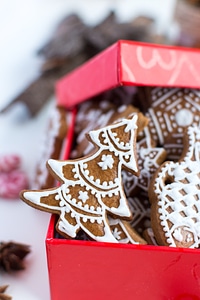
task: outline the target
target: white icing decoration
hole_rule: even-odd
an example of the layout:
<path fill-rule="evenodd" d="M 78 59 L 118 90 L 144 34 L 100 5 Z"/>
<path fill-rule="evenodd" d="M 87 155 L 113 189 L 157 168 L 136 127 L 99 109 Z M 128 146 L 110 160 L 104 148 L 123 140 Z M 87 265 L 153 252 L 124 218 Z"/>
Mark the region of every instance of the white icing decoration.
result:
<path fill-rule="evenodd" d="M 137 143 L 137 147 L 138 163 L 140 174 L 139 176 L 135 176 L 134 174 L 129 173 L 124 170 L 122 172 L 123 181 L 125 185 L 125 191 L 127 196 L 130 196 L 132 191 L 137 187 L 141 188 L 142 190 L 147 191 L 150 183 L 151 178 L 155 171 L 159 166 L 158 162 L 163 155 L 163 160 L 165 156 L 165 152 L 163 148 L 159 147 L 152 148 L 151 143 L 151 139 L 148 132 L 145 131 L 146 137 L 141 140 Z"/>
<path fill-rule="evenodd" d="M 193 120 L 193 113 L 188 109 L 180 109 L 175 115 L 175 119 L 178 125 L 181 126 L 185 127 L 191 125 Z"/>
<path fill-rule="evenodd" d="M 87 191 L 81 192 L 83 191 L 79 191 L 79 194 L 78 199 L 79 199 L 84 203 L 89 199 L 88 194 L 88 192 Z"/>
<path fill-rule="evenodd" d="M 200 243 L 200 213 L 199 209 L 200 195 L 200 146 L 199 148 L 200 140 L 200 127 L 196 126 L 188 126 L 189 148 L 183 160 L 179 162 L 169 162 L 164 165 L 159 172 L 155 181 L 155 192 L 158 197 L 158 201 L 159 211 L 162 226 L 170 246 L 176 246 L 176 239 L 179 243 L 183 238 L 183 233 L 181 234 L 180 227 L 187 232 L 186 240 L 185 242 L 189 243 L 188 247 L 193 248 L 199 247 Z M 165 184 L 163 178 L 168 178 L 170 177 L 174 179 L 171 183 Z"/>
<path fill-rule="evenodd" d="M 137 113 L 129 119 L 123 119 L 113 124 L 101 129 L 89 133 L 91 139 L 99 148 L 95 153 L 74 161 L 58 161 L 50 159 L 48 163 L 54 174 L 60 179 L 61 183 L 57 188 L 48 190 L 29 192 L 23 193 L 26 200 L 36 204 L 42 209 L 54 212 L 57 211 L 60 215 L 58 226 L 59 230 L 72 237 L 76 236 L 76 231 L 81 228 L 94 240 L 108 242 L 118 242 L 114 237 L 107 222 L 107 210 L 122 217 L 130 217 L 131 213 L 121 183 L 121 170 L 124 166 L 130 169 L 130 171 L 137 172 L 137 165 L 134 148 L 136 136 L 137 122 Z M 91 164 L 95 166 L 103 157 L 104 151 L 111 154 L 104 157 L 103 161 L 105 164 L 100 171 L 104 173 L 108 172 L 108 177 L 106 181 L 101 182 L 100 177 L 96 179 L 96 173 L 95 168 L 90 168 Z M 84 222 L 97 223 L 103 227 L 103 236 L 96 236 L 88 229 Z M 115 135 L 116 130 L 121 132 L 120 136 L 130 140 L 126 145 L 121 146 L 116 142 Z M 119 203 L 118 207 L 112 207 L 112 201 L 106 205 L 103 199 L 111 197 L 111 195 L 115 195 Z M 67 212 L 75 219 L 76 223 L 72 226 L 65 218 Z M 57 200 L 55 204 L 50 206 L 48 199 L 52 194 Z M 100 138 L 103 133 L 108 141 L 108 144 L 101 144 Z M 80 188 L 77 200 L 73 193 L 73 189 L 77 186 Z M 66 171 L 69 166 L 73 171 L 73 177 L 71 178 L 71 172 L 69 172 L 70 178 L 67 178 L 67 172 L 64 172 L 64 167 Z M 89 200 L 91 194 L 96 206 L 89 206 Z M 110 150 L 111 145 L 116 150 L 112 152 Z M 125 160 L 125 157 L 129 157 L 129 161 Z M 46 203 L 44 196 L 48 197 Z M 88 199 L 88 204 L 84 204 Z M 112 164 L 112 170 L 109 169 Z M 114 155 L 117 151 L 117 156 Z M 105 168 L 106 163 L 108 168 Z M 72 190 L 72 195 L 70 194 Z"/>
<path fill-rule="evenodd" d="M 164 146 L 167 151 L 168 155 L 168 159 L 173 160 L 178 160 L 183 150 L 182 141 L 184 129 L 187 126 L 193 125 L 198 126 L 200 119 L 199 110 L 200 112 L 200 94 L 198 90 L 194 89 L 187 90 L 189 89 L 170 88 L 164 92 L 164 88 L 154 88 L 151 92 L 152 103 L 151 107 L 146 114 L 150 121 L 147 127 L 149 132 L 152 137 L 160 146 Z"/>
<path fill-rule="evenodd" d="M 182 242 L 183 240 L 183 236 L 181 232 L 181 228 L 178 228 L 177 230 L 176 228 L 173 234 L 174 237 L 177 241 Z"/>
<path fill-rule="evenodd" d="M 108 168 L 111 169 L 113 168 L 114 161 L 112 157 L 112 155 L 102 155 L 101 160 L 102 161 L 97 164 L 103 169 L 101 170 L 107 170 Z"/>
<path fill-rule="evenodd" d="M 90 102 L 86 102 L 82 104 L 81 109 L 77 115 L 77 124 L 81 124 L 83 122 L 87 122 L 87 124 L 84 129 L 80 131 L 78 128 L 77 131 L 79 134 L 77 138 L 77 143 L 82 143 L 85 138 L 85 134 L 92 130 L 94 127 L 94 122 L 96 127 L 96 128 L 103 127 L 108 123 L 112 116 L 115 112 L 113 109 L 108 109 L 110 106 L 109 102 L 105 100 L 106 101 L 101 101 L 99 110 L 96 106 L 94 109 L 90 109 Z M 93 146 L 90 142 L 84 150 L 84 155 L 86 155 L 92 150 Z M 107 110 L 103 112 L 102 114 L 102 110 Z"/>
<path fill-rule="evenodd" d="M 135 244 L 139 244 L 139 242 L 138 242 L 133 239 L 128 231 L 121 220 L 119 219 L 114 219 L 109 217 L 109 223 L 112 228 L 112 232 L 115 238 L 121 243 L 129 244 L 127 243 Z M 124 233 L 126 237 L 127 238 L 122 239 L 121 236 L 122 233 Z M 121 232 L 117 227 L 117 225 L 119 225 L 121 229 Z"/>
<path fill-rule="evenodd" d="M 114 236 L 117 240 L 120 240 L 122 232 L 118 230 L 119 229 L 115 227 L 113 231 L 112 232 Z"/>

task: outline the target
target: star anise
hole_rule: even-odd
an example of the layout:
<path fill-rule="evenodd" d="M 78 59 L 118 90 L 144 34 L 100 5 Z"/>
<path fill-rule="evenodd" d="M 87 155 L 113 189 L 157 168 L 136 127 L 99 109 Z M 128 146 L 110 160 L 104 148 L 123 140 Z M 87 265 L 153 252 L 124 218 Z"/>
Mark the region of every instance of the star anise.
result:
<path fill-rule="evenodd" d="M 13 298 L 7 294 L 4 293 L 8 287 L 8 285 L 3 285 L 5 286 L 0 286 L 0 300 L 10 300 Z"/>
<path fill-rule="evenodd" d="M 30 251 L 30 247 L 27 245 L 22 244 L 13 242 L 6 242 L 8 243 L 1 242 L 0 245 L 0 267 L 4 269 L 6 272 L 15 271 L 21 270 L 25 268 L 24 265 L 23 260 L 25 257 Z"/>

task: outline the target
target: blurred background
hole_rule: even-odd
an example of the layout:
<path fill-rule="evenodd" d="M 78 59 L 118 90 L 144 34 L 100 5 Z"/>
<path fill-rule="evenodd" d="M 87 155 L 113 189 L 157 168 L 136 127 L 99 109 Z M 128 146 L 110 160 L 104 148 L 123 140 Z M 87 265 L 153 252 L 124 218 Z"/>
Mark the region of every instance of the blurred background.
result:
<path fill-rule="evenodd" d="M 199 31 L 200 19 L 200 1 L 194 0 L 170 0 L 166 1 L 154 0 L 18 0 L 3 0 L 0 4 L 0 37 L 1 41 L 0 52 L 0 155 L 7 153 L 16 153 L 22 157 L 22 166 L 28 177 L 32 175 L 35 159 L 39 151 L 38 135 L 44 130 L 47 118 L 50 100 L 54 93 L 54 83 L 62 76 L 114 42 L 119 39 L 130 39 L 139 41 L 199 48 L 200 44 L 200 35 Z M 13 201 L 0 197 L 0 241 L 16 240 L 31 245 L 32 253 L 29 257 L 26 269 L 16 274 L 0 273 L 0 285 L 9 284 L 8 292 L 12 295 L 14 299 L 43 300 L 49 300 L 49 292 L 44 240 L 49 220 L 49 216 L 25 206 L 19 199 Z"/>
<path fill-rule="evenodd" d="M 39 75 L 41 62 L 44 57 L 37 54 L 39 49 L 52 39 L 55 30 L 61 20 L 72 13 L 76 13 L 87 26 L 94 26 L 100 23 L 112 11 L 116 14 L 117 22 L 132 22 L 135 18 L 140 16 L 150 18 L 155 22 L 152 33 L 156 35 L 164 35 L 168 38 L 172 39 L 172 44 L 177 33 L 174 22 L 174 11 L 176 0 L 171 0 L 165 1 L 161 4 L 159 0 L 154 0 L 150 1 L 146 0 L 135 1 L 121 0 L 31 0 L 8 0 L 6 1 L 1 1 L 0 8 L 0 32 L 1 40 L 0 71 L 1 95 L 0 108 L 19 93 L 34 79 Z M 142 32 L 137 38 L 144 40 Z M 121 33 L 121 38 L 125 36 L 125 31 Z M 150 23 L 146 23 L 146 31 Z M 76 35 L 74 38 L 78 39 Z"/>

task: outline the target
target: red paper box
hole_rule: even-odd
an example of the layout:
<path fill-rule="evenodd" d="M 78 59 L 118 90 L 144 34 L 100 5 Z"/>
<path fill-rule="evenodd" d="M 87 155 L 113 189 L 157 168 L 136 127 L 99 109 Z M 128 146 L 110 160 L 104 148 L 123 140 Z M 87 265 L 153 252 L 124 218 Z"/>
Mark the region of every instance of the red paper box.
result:
<path fill-rule="evenodd" d="M 130 245 L 59 239 L 54 237 L 54 230 L 56 217 L 52 216 L 47 234 L 46 243 L 50 285 L 52 300 L 111 299 L 119 300 L 124 299 L 148 299 L 195 300 L 200 299 L 200 250 L 156 246 Z M 107 90 L 112 89 L 121 85 L 183 87 L 200 88 L 200 51 L 192 49 L 156 45 L 123 41 L 119 41 L 59 81 L 56 87 L 58 104 L 70 109 L 80 102 Z M 68 135 L 65 158 L 68 156 L 73 135 L 74 113 Z"/>

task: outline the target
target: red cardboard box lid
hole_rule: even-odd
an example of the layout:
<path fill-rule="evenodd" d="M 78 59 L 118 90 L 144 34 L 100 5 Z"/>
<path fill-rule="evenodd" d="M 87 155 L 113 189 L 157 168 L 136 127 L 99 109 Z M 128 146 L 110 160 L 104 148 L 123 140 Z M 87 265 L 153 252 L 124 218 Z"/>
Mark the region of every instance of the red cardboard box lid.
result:
<path fill-rule="evenodd" d="M 183 87 L 200 88 L 200 51 L 195 49 L 159 45 L 137 42 L 120 40 L 87 62 L 59 80 L 56 85 L 57 101 L 58 105 L 68 108 L 96 95 L 107 90 L 123 85 L 179 87 Z"/>

